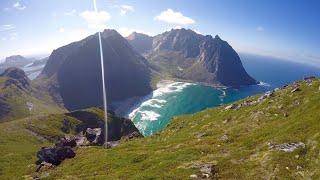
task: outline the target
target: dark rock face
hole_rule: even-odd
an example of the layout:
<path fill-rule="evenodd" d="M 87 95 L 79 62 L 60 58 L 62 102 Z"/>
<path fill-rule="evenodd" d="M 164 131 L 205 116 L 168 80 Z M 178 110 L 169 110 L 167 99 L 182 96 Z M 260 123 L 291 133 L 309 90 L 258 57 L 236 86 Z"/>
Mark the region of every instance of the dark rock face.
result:
<path fill-rule="evenodd" d="M 138 33 L 134 32 L 126 38 L 131 46 L 138 52 L 141 54 L 148 52 L 152 48 L 153 38 L 147 35 L 140 33 Z"/>
<path fill-rule="evenodd" d="M 73 43 L 53 51 L 41 75 L 43 77 L 49 78 L 56 77 L 55 81 L 50 84 L 57 88 L 58 92 L 62 98 L 65 107 L 70 110 L 80 109 L 95 106 L 99 106 L 103 104 L 102 95 L 102 84 L 99 47 L 97 33 L 81 41 Z M 107 97 L 109 103 L 135 96 L 142 96 L 147 94 L 151 91 L 150 82 L 151 73 L 148 67 L 148 63 L 143 57 L 133 50 L 129 43 L 123 37 L 113 30 L 105 30 L 102 34 L 102 42 L 104 58 L 105 77 L 106 81 Z"/>

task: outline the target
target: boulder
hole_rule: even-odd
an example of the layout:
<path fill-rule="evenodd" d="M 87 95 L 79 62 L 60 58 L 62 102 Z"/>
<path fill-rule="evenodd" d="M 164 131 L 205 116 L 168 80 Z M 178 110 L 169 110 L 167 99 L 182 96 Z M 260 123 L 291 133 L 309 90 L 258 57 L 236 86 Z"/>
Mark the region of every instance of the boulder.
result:
<path fill-rule="evenodd" d="M 64 146 L 66 147 L 42 147 L 40 151 L 37 152 L 37 157 L 38 159 L 36 163 L 37 164 L 39 165 L 44 162 L 49 163 L 55 165 L 55 166 L 60 164 L 63 160 L 67 158 L 71 158 L 75 157 L 75 154 L 73 150 L 68 146 Z"/>
<path fill-rule="evenodd" d="M 87 139 L 91 144 L 92 145 L 101 143 L 103 141 L 102 136 L 101 137 L 102 132 L 101 128 L 87 128 L 85 134 L 85 136 Z"/>

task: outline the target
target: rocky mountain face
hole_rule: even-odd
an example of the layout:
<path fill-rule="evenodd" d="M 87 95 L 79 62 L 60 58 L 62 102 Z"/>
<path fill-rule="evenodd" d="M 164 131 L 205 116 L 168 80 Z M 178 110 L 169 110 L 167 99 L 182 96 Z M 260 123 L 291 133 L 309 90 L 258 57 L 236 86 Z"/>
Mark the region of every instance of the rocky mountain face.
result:
<path fill-rule="evenodd" d="M 155 36 L 152 40 L 152 46 L 143 49 L 150 49 L 145 56 L 149 61 L 152 66 L 162 72 L 172 75 L 173 77 L 220 86 L 230 86 L 237 87 L 243 85 L 248 85 L 257 84 L 258 82 L 251 77 L 245 70 L 238 55 L 232 47 L 227 42 L 222 40 L 219 36 L 213 37 L 209 35 L 205 36 L 198 34 L 191 30 L 181 29 L 171 29 L 173 30 Z M 132 46 L 137 46 L 143 42 L 136 42 L 140 39 L 135 39 L 134 44 L 128 37 L 128 40 Z M 136 50 L 141 47 L 135 47 Z"/>
<path fill-rule="evenodd" d="M 147 35 L 141 33 L 137 33 L 135 32 L 133 33 L 127 37 L 126 38 L 130 44 L 135 50 L 141 54 L 145 53 L 151 50 L 152 45 L 153 41 L 153 38 Z"/>
<path fill-rule="evenodd" d="M 98 39 L 98 35 L 96 34 L 84 39 L 54 50 L 50 56 L 48 61 L 38 80 L 41 80 L 48 87 L 51 94 L 58 100 L 60 96 L 61 101 L 67 109 L 72 110 L 102 105 L 103 101 L 102 96 L 102 84 L 101 75 L 100 56 Z M 150 84 L 151 74 L 148 63 L 145 58 L 135 51 L 125 39 L 114 30 L 106 30 L 101 33 L 104 58 L 105 77 L 106 81 L 107 97 L 109 103 L 126 99 L 131 97 L 147 95 L 151 90 Z"/>
<path fill-rule="evenodd" d="M 0 73 L 4 72 L 7 68 L 14 67 L 22 69 L 26 74 L 28 77 L 28 78 L 32 80 L 36 78 L 37 75 L 41 72 L 47 61 L 47 58 L 39 59 L 31 58 L 27 58 L 20 55 L 15 55 L 13 56 L 7 57 L 5 61 L 1 64 L 0 65 Z"/>
<path fill-rule="evenodd" d="M 4 71 L 6 69 L 10 67 L 16 67 L 21 68 L 26 65 L 31 63 L 36 60 L 32 58 L 26 58 L 20 55 L 12 55 L 14 56 L 10 56 L 6 58 L 4 62 L 0 64 L 0 73 Z"/>

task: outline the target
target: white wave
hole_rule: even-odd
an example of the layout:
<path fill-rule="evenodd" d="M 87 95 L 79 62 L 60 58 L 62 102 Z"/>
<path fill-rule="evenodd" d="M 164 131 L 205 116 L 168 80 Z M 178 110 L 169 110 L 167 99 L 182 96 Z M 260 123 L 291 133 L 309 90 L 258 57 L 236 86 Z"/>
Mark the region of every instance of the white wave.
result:
<path fill-rule="evenodd" d="M 180 92 L 185 88 L 188 86 L 193 85 L 192 83 L 176 82 L 168 84 L 167 84 L 159 88 L 154 91 L 153 90 L 152 97 L 158 97 L 163 95 L 166 94 L 174 92 Z"/>
<path fill-rule="evenodd" d="M 260 81 L 258 85 L 261 86 L 263 86 L 270 87 L 271 85 L 267 83 Z"/>
<path fill-rule="evenodd" d="M 141 115 L 141 120 L 143 121 L 147 120 L 152 121 L 156 121 L 160 116 L 160 114 L 156 113 L 153 111 L 138 111 Z"/>
<path fill-rule="evenodd" d="M 128 115 L 127 117 L 131 119 L 135 118 L 137 114 L 141 114 L 141 120 L 147 120 L 147 118 L 152 118 L 148 120 L 157 120 L 159 114 L 156 113 L 152 111 L 146 111 L 140 110 L 145 107 L 160 108 L 164 106 L 167 101 L 162 98 L 164 98 L 163 96 L 168 94 L 180 92 L 185 88 L 189 86 L 194 84 L 190 83 L 180 82 L 173 82 L 167 81 L 166 83 L 160 82 L 157 86 L 158 88 L 152 92 L 152 93 L 147 96 L 139 103 L 138 103 Z"/>

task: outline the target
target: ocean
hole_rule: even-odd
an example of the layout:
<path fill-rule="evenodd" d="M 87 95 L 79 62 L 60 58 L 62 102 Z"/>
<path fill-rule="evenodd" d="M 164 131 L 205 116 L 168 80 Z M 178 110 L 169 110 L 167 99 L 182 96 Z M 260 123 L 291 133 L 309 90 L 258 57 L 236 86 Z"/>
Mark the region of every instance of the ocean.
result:
<path fill-rule="evenodd" d="M 303 78 L 307 76 L 320 76 L 320 68 L 302 64 L 266 57 L 244 54 L 240 55 L 244 67 L 250 75 L 261 82 L 259 85 L 247 86 L 238 89 L 228 88 L 215 88 L 192 83 L 165 81 L 158 85 L 158 88 L 149 95 L 144 97 L 142 101 L 131 108 L 127 115 L 134 123 L 141 133 L 145 136 L 149 136 L 165 128 L 170 121 L 174 116 L 198 112 L 207 108 L 211 108 L 236 101 L 252 95 L 265 92 Z"/>

